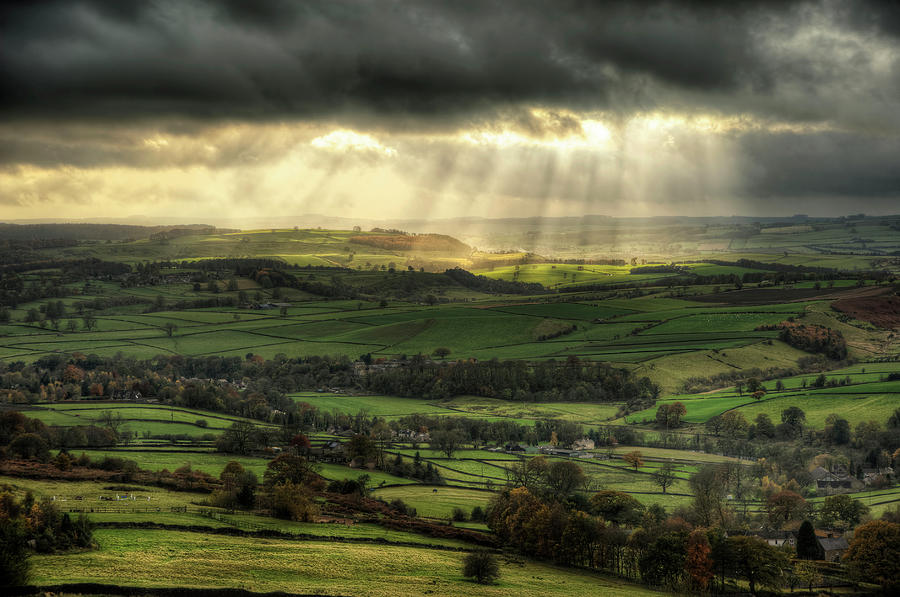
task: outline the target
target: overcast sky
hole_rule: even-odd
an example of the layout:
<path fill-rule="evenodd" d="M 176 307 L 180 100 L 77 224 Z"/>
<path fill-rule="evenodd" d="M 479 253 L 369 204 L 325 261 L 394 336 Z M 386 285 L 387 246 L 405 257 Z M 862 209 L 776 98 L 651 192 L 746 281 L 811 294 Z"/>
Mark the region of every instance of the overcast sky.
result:
<path fill-rule="evenodd" d="M 372 218 L 563 215 L 756 215 L 897 213 L 900 195 L 900 5 L 896 2 L 645 2 L 527 1 L 228 1 L 23 1 L 2 3 L 0 19 L 0 219 L 127 216 L 242 217 L 314 213 Z"/>

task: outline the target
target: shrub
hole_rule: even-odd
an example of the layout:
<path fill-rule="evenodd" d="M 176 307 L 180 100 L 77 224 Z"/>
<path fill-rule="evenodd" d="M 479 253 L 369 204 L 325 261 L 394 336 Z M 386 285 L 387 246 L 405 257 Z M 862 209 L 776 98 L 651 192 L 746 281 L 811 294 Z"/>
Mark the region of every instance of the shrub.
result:
<path fill-rule="evenodd" d="M 280 518 L 302 522 L 311 522 L 318 513 L 319 509 L 305 488 L 289 481 L 273 487 L 271 497 L 273 515 Z"/>
<path fill-rule="evenodd" d="M 463 576 L 473 578 L 478 584 L 490 584 L 499 577 L 499 566 L 494 555 L 486 551 L 476 551 L 470 553 L 464 558 L 463 565 Z"/>

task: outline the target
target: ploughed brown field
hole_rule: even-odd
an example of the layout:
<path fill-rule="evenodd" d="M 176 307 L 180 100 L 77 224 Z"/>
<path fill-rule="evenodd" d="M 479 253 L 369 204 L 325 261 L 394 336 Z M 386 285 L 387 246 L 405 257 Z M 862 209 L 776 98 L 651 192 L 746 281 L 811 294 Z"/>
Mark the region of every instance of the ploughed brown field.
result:
<path fill-rule="evenodd" d="M 831 304 L 833 308 L 849 315 L 856 319 L 867 321 L 878 327 L 885 329 L 900 329 L 900 296 L 895 295 L 883 294 L 884 295 L 844 299 L 838 300 Z"/>

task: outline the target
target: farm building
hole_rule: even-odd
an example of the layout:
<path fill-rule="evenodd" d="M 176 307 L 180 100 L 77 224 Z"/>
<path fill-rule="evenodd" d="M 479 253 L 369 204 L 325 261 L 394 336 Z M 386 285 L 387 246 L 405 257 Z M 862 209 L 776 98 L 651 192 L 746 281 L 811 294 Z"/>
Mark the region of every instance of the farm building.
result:
<path fill-rule="evenodd" d="M 825 560 L 831 562 L 838 562 L 849 547 L 848 543 L 844 537 L 834 537 L 831 533 L 826 537 L 817 537 L 818 555 L 818 559 Z"/>
<path fill-rule="evenodd" d="M 855 484 L 858 485 L 860 483 L 848 475 L 829 474 L 816 481 L 817 494 L 822 495 L 831 495 L 843 493 L 848 493 L 852 491 Z"/>

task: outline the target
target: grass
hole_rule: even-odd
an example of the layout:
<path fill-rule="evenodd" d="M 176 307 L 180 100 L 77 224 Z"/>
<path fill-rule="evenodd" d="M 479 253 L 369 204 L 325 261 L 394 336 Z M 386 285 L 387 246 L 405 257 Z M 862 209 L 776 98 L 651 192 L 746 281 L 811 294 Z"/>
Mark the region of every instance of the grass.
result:
<path fill-rule="evenodd" d="M 257 474 L 261 479 L 269 460 L 258 457 L 249 457 L 209 452 L 191 453 L 172 451 L 143 450 L 138 448 L 132 449 L 102 450 L 83 450 L 94 461 L 105 457 L 122 458 L 135 461 L 140 468 L 151 471 L 157 471 L 165 469 L 171 471 L 189 464 L 193 470 L 198 470 L 209 474 L 218 477 L 228 462 L 233 461 L 238 461 L 247 469 Z M 81 454 L 82 450 L 73 450 L 73 454 Z"/>
<path fill-rule="evenodd" d="M 492 496 L 491 492 L 451 487 L 436 487 L 410 486 L 408 487 L 393 487 L 381 489 L 372 493 L 373 497 L 389 502 L 399 498 L 409 506 L 415 507 L 418 515 L 431 518 L 449 518 L 454 508 L 460 508 L 468 515 L 474 506 L 485 507 Z"/>
<path fill-rule="evenodd" d="M 440 595 L 456 596 L 514 594 L 526 596 L 595 595 L 598 591 L 627 597 L 660 594 L 655 591 L 592 573 L 527 561 L 520 563 L 502 563 L 500 581 L 494 586 L 479 586 L 460 577 L 462 553 L 394 546 L 305 541 L 267 540 L 156 530 L 100 530 L 94 533 L 101 549 L 69 555 L 42 555 L 33 557 L 34 583 L 40 585 L 83 582 L 118 583 L 125 579 L 129 586 L 156 587 L 239 587 L 256 591 L 383 596 L 422 595 L 424 586 Z"/>
<path fill-rule="evenodd" d="M 892 413 L 900 407 L 900 394 L 842 395 L 835 393 L 812 393 L 804 395 L 777 397 L 744 406 L 738 409 L 750 422 L 761 413 L 766 413 L 774 422 L 780 422 L 781 412 L 794 405 L 802 409 L 806 416 L 806 424 L 819 429 L 824 428 L 826 418 L 831 414 L 836 414 L 847 420 L 854 428 L 859 422 L 875 421 L 883 426 Z"/>

